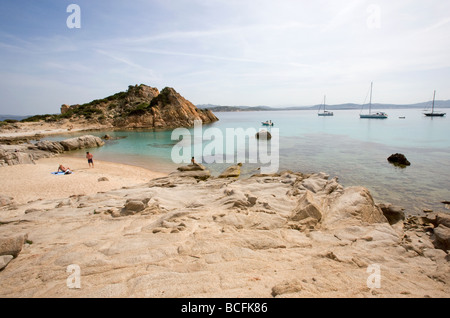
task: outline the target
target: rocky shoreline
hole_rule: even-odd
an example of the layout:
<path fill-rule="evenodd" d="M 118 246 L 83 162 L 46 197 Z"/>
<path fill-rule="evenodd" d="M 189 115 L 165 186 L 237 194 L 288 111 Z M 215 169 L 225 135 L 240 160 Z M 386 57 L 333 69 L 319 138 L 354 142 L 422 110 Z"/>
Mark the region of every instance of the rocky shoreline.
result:
<path fill-rule="evenodd" d="M 239 166 L 234 166 L 230 174 L 218 178 L 207 176 L 207 169 L 182 168 L 168 176 L 152 180 L 147 183 L 88 196 L 75 196 L 60 200 L 40 200 L 21 205 L 5 202 L 0 209 L 0 254 L 5 267 L 0 272 L 0 297 L 313 297 L 450 297 L 450 271 L 448 250 L 450 217 L 444 213 L 432 213 L 424 217 L 407 217 L 400 207 L 375 203 L 369 191 L 362 187 L 344 188 L 337 180 L 323 173 L 309 174 L 287 171 L 271 175 L 257 175 L 244 179 L 238 177 Z M 80 269 L 81 288 L 73 288 L 67 284 L 69 266 L 76 264 Z M 381 280 L 379 288 L 369 285 L 369 269 L 378 266 Z"/>
<path fill-rule="evenodd" d="M 5 144 L 0 144 L 0 167 L 9 165 L 28 164 L 34 164 L 36 160 L 43 158 L 47 158 L 64 153 L 64 152 L 88 148 L 94 148 L 103 146 L 105 143 L 101 138 L 90 135 L 85 135 L 80 137 L 66 139 L 59 142 L 45 141 L 39 141 L 34 144 L 28 141 L 24 142 L 21 138 L 19 143 Z"/>

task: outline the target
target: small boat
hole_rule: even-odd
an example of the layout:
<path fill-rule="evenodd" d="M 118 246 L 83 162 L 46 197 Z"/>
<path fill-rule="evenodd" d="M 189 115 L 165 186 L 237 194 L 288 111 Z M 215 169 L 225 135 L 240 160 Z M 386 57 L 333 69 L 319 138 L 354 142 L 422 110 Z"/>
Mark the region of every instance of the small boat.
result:
<path fill-rule="evenodd" d="M 274 126 L 274 123 L 270 120 L 269 120 L 265 122 L 262 122 L 262 125 L 265 126 Z"/>
<path fill-rule="evenodd" d="M 432 112 L 430 113 L 424 113 L 425 116 L 430 117 L 443 117 L 447 114 L 446 113 L 436 112 L 434 110 L 435 103 L 435 99 L 436 91 L 434 91 L 434 94 L 432 108 Z"/>
<path fill-rule="evenodd" d="M 373 81 L 371 84 L 370 96 L 369 111 L 369 113 L 367 114 L 360 114 L 360 118 L 365 119 L 387 119 L 388 117 L 388 115 L 384 112 L 380 112 L 372 113 L 371 111 L 372 99 Z"/>
<path fill-rule="evenodd" d="M 398 118 L 400 119 L 405 119 L 407 117 L 402 116 L 400 117 Z"/>
<path fill-rule="evenodd" d="M 324 101 L 323 108 L 324 108 L 323 112 L 320 112 L 321 108 L 322 107 L 319 107 L 318 116 L 334 116 L 333 112 L 327 111 L 325 108 L 326 103 L 325 105 L 326 96 L 324 97 Z"/>

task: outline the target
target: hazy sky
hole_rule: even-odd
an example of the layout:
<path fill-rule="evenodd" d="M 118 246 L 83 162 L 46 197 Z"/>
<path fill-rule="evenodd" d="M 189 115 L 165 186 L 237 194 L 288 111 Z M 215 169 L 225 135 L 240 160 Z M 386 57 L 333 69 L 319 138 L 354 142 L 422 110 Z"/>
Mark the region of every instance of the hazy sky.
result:
<path fill-rule="evenodd" d="M 450 1 L 436 0 L 355 1 L 349 0 L 144 0 L 123 1 L 79 0 L 2 0 L 0 15 L 0 114 L 26 115 L 59 112 L 60 105 L 84 103 L 125 90 L 131 85 L 143 83 L 161 89 L 169 85 L 195 104 L 293 106 L 320 105 L 326 93 L 328 104 L 351 103 L 364 103 L 370 84 L 374 80 L 374 102 L 403 104 L 430 101 L 436 88 L 438 99 L 450 99 Z M 80 28 L 68 28 L 67 19 L 74 11 L 66 12 L 69 4 L 77 4 L 81 10 L 79 19 L 68 19 L 72 22 L 80 21 Z"/>

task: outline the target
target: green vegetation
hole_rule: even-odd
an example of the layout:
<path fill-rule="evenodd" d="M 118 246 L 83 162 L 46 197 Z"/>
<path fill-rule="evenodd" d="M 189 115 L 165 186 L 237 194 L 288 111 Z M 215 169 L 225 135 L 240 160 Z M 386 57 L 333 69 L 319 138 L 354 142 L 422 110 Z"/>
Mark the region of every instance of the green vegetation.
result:
<path fill-rule="evenodd" d="M 102 99 L 97 99 L 84 104 L 71 107 L 63 114 L 48 114 L 31 116 L 20 121 L 23 122 L 40 122 L 38 121 L 54 122 L 63 119 L 69 119 L 73 117 L 83 117 L 87 119 L 96 118 L 99 120 L 105 120 L 108 115 L 113 115 L 114 118 L 132 116 L 139 116 L 151 113 L 154 113 L 152 108 L 158 105 L 166 105 L 170 103 L 169 98 L 169 89 L 167 88 L 163 89 L 159 95 L 151 101 L 145 102 L 141 98 L 137 97 L 140 89 L 144 84 L 138 85 L 130 85 L 127 91 L 120 92 Z M 129 97 L 133 102 L 135 95 L 139 101 L 137 101 L 133 104 L 128 98 Z M 7 125 L 4 122 L 0 122 L 0 125 Z"/>
<path fill-rule="evenodd" d="M 151 100 L 150 107 L 152 107 L 156 106 L 160 103 L 163 105 L 161 106 L 165 106 L 169 104 L 170 104 L 169 93 L 170 95 L 170 89 L 166 87 L 161 91 L 159 95 Z"/>
<path fill-rule="evenodd" d="M 130 116 L 139 116 L 147 114 L 151 109 L 154 106 L 150 106 L 152 105 L 148 103 L 142 103 L 137 106 L 129 111 L 127 115 Z"/>
<path fill-rule="evenodd" d="M 42 120 L 47 121 L 45 122 L 51 121 L 55 121 L 59 115 L 46 114 L 44 115 L 37 115 L 26 118 L 20 121 L 23 122 L 38 122 Z"/>

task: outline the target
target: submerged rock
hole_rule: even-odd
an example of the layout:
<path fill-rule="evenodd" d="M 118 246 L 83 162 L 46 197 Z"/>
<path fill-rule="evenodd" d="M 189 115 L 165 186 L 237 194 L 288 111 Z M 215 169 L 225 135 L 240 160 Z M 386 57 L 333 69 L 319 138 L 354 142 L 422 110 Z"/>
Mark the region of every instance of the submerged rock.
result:
<path fill-rule="evenodd" d="M 403 167 L 410 166 L 411 164 L 403 154 L 398 153 L 390 156 L 387 160 L 391 163 L 398 166 Z"/>
<path fill-rule="evenodd" d="M 256 134 L 256 137 L 259 141 L 259 139 L 264 140 L 268 140 L 272 139 L 272 136 L 270 132 L 266 130 L 262 130 Z"/>

